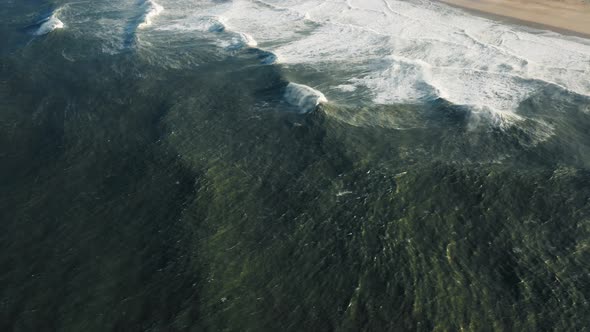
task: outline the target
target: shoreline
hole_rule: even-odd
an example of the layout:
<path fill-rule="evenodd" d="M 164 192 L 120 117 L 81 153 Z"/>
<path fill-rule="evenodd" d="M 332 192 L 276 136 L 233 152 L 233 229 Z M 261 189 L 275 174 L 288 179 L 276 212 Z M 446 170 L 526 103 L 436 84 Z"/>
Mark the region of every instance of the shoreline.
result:
<path fill-rule="evenodd" d="M 590 39 L 590 3 L 584 3 L 574 0 L 565 0 L 561 2 L 546 0 L 440 0 L 440 2 L 451 6 L 465 10 L 479 16 L 529 27 L 536 29 L 553 31 L 561 34 Z"/>

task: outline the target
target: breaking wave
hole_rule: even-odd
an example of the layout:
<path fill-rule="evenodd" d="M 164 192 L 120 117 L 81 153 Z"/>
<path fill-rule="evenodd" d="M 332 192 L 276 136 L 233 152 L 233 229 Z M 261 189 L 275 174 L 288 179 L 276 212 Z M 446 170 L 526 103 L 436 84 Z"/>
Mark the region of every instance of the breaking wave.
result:
<path fill-rule="evenodd" d="M 229 47 L 231 49 L 239 49 L 245 47 L 247 47 L 254 48 L 258 46 L 258 43 L 250 34 L 238 32 L 239 33 L 235 33 L 233 39 L 232 37 L 231 43 Z"/>
<path fill-rule="evenodd" d="M 359 68 L 353 77 L 333 81 L 333 88 L 346 85 L 347 89 L 368 88 L 376 104 L 419 103 L 443 98 L 455 104 L 471 107 L 475 110 L 487 109 L 510 121 L 505 112 L 514 112 L 522 101 L 549 85 L 578 94 L 590 96 L 590 66 L 590 42 L 584 39 L 545 32 L 541 33 L 473 16 L 442 4 L 387 0 L 285 1 L 280 0 L 252 1 L 235 0 L 229 4 L 225 3 L 215 8 L 217 15 L 223 15 L 234 30 L 254 35 L 260 43 L 273 45 L 265 50 L 281 56 L 281 63 L 287 65 L 303 65 L 324 71 Z"/>
<path fill-rule="evenodd" d="M 305 85 L 294 83 L 290 83 L 285 87 L 284 97 L 286 101 L 290 104 L 299 108 L 302 113 L 308 113 L 314 111 L 320 104 L 329 102 L 322 92 Z"/>
<path fill-rule="evenodd" d="M 39 36 L 47 34 L 57 29 L 62 29 L 66 26 L 64 24 L 57 16 L 62 9 L 58 9 L 53 12 L 46 18 L 40 21 L 34 25 L 35 29 L 33 34 Z"/>
<path fill-rule="evenodd" d="M 152 20 L 159 15 L 164 11 L 164 8 L 156 2 L 152 0 L 146 0 L 142 5 L 145 9 L 145 14 L 144 14 L 142 22 L 138 25 L 138 28 L 144 28 L 151 25 L 152 24 Z"/>

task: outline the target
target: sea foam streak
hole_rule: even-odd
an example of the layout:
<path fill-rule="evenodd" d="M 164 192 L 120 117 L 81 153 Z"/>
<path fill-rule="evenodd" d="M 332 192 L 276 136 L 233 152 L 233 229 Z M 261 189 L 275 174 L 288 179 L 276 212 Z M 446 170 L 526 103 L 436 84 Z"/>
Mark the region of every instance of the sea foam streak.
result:
<path fill-rule="evenodd" d="M 565 37 L 555 33 L 535 33 L 523 28 L 500 24 L 490 20 L 469 15 L 459 10 L 434 2 L 410 2 L 390 0 L 273 0 L 257 1 L 236 0 L 229 3 L 223 3 L 212 10 L 218 15 L 223 15 L 233 30 L 251 34 L 260 43 L 274 45 L 266 51 L 281 54 L 281 62 L 287 65 L 300 64 L 335 70 L 342 68 L 360 68 L 359 73 L 342 81 L 334 81 L 334 87 L 344 84 L 370 88 L 375 102 L 381 104 L 422 102 L 442 97 L 455 104 L 470 106 L 475 110 L 513 112 L 524 99 L 548 85 L 561 88 L 590 97 L 590 41 L 573 37 Z"/>
<path fill-rule="evenodd" d="M 153 0 L 147 0 L 141 5 L 145 7 L 145 14 L 143 18 L 143 22 L 138 25 L 138 28 L 144 28 L 152 24 L 152 20 L 163 12 L 164 8 Z"/>

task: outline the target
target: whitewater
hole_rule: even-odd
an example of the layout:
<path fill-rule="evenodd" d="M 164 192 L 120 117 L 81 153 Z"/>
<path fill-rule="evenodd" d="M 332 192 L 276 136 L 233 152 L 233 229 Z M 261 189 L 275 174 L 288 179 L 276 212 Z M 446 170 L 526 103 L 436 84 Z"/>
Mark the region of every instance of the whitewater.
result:
<path fill-rule="evenodd" d="M 134 19 L 123 21 L 102 19 L 94 23 L 80 20 L 81 30 L 94 30 L 99 37 L 117 38 L 105 43 L 104 52 L 116 54 L 134 46 L 139 35 L 144 44 L 150 44 L 150 30 L 197 36 L 204 33 L 213 34 L 221 48 L 231 52 L 254 48 L 260 52 L 260 62 L 264 65 L 278 65 L 295 74 L 286 78 L 297 85 L 285 88 L 284 96 L 291 96 L 291 87 L 305 85 L 309 96 L 303 99 L 286 97 L 286 101 L 305 100 L 299 107 L 308 111 L 310 102 L 343 104 L 365 100 L 381 105 L 400 104 L 419 104 L 440 99 L 478 111 L 493 113 L 511 122 L 520 118 L 516 114 L 522 101 L 548 87 L 583 96 L 590 96 L 590 40 L 556 33 L 503 23 L 475 16 L 446 5 L 431 1 L 353 0 L 320 1 L 316 0 L 263 0 L 206 1 L 196 4 L 175 0 L 144 0 L 130 4 L 137 13 Z M 36 25 L 34 35 L 43 36 L 57 29 L 63 29 L 71 17 L 60 8 Z M 325 79 L 309 79 L 304 73 L 322 72 Z M 92 29 L 92 24 L 104 25 Z M 75 29 L 76 22 L 71 22 L 71 28 Z"/>
<path fill-rule="evenodd" d="M 151 25 L 154 18 L 161 14 L 164 10 L 164 7 L 152 0 L 146 0 L 142 5 L 143 8 L 144 6 L 144 13 L 142 21 L 139 25 L 138 28 L 144 28 Z"/>
<path fill-rule="evenodd" d="M 37 22 L 27 27 L 27 30 L 31 31 L 33 35 L 38 36 L 42 36 L 47 34 L 53 31 L 58 29 L 62 29 L 65 27 L 64 23 L 60 20 L 59 16 L 63 9 L 64 8 L 58 8 L 50 13 L 50 14 Z"/>
<path fill-rule="evenodd" d="M 0 234 L 1 250 L 0 331 L 245 331 L 487 331 L 586 331 L 590 321 L 590 40 L 483 18 L 437 2 L 380 0 L 7 0 L 0 11 Z"/>
<path fill-rule="evenodd" d="M 348 76 L 342 75 L 322 87 L 325 95 L 362 88 L 370 90 L 372 102 L 379 104 L 420 103 L 442 98 L 455 104 L 468 106 L 475 110 L 488 110 L 501 113 L 513 113 L 524 99 L 550 85 L 583 96 L 590 96 L 590 40 L 562 35 L 557 33 L 506 24 L 471 15 L 455 8 L 429 1 L 362 0 L 308 1 L 294 0 L 238 0 L 229 2 L 213 2 L 163 25 L 159 29 L 189 32 L 196 30 L 222 30 L 229 26 L 236 33 L 235 42 L 262 49 L 275 55 L 280 53 L 280 63 L 285 66 L 301 66 L 330 74 L 339 71 L 351 72 Z"/>

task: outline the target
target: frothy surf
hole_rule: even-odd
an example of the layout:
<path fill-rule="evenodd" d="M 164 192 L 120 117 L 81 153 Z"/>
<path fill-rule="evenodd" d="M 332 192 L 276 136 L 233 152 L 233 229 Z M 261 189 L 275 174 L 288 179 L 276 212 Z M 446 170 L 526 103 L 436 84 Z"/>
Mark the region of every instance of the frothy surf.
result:
<path fill-rule="evenodd" d="M 57 9 L 59 10 L 54 11 L 50 16 L 43 20 L 38 23 L 38 29 L 33 34 L 39 36 L 47 34 L 57 29 L 63 29 L 65 26 L 63 22 L 57 17 L 57 15 L 61 9 Z"/>
<path fill-rule="evenodd" d="M 279 63 L 280 58 L 276 52 L 260 48 L 257 40 L 250 34 L 242 31 L 229 24 L 229 20 L 225 16 L 219 15 L 199 15 L 189 17 L 181 21 L 177 21 L 172 24 L 159 27 L 158 30 L 166 31 L 189 32 L 195 31 L 224 34 L 226 38 L 220 37 L 219 44 L 228 50 L 235 51 L 245 48 L 256 49 L 259 54 L 260 63 L 264 65 L 270 65 Z M 308 113 L 314 111 L 322 103 L 329 102 L 323 93 L 303 84 L 290 83 L 285 87 L 283 97 L 287 103 L 296 107 L 303 113 Z M 298 19 L 305 19 L 309 16 L 303 16 Z"/>
<path fill-rule="evenodd" d="M 248 1 L 236 0 L 229 3 L 224 3 L 213 9 L 219 15 L 223 15 L 235 30 L 254 35 L 259 42 L 272 45 L 266 51 L 282 54 L 281 63 L 288 65 L 307 65 L 327 71 L 343 68 L 360 68 L 354 78 L 333 82 L 335 88 L 345 83 L 348 89 L 367 87 L 372 93 L 374 102 L 379 104 L 418 103 L 443 98 L 455 104 L 498 112 L 507 121 L 513 119 L 504 112 L 515 112 L 522 100 L 549 85 L 590 97 L 590 42 L 577 38 L 566 37 L 553 33 L 540 33 L 473 16 L 447 6 L 430 2 L 411 2 L 388 0 L 337 0 L 328 2 L 316 0 L 301 1 L 285 0 Z"/>
<path fill-rule="evenodd" d="M 284 99 L 290 104 L 299 108 L 302 113 L 308 113 L 314 111 L 320 104 L 329 102 L 322 92 L 305 85 L 294 83 L 289 83 L 285 88 Z"/>
<path fill-rule="evenodd" d="M 244 47 L 247 47 L 254 48 L 258 46 L 258 43 L 250 34 L 238 32 L 239 33 L 235 33 L 234 37 L 232 38 L 231 43 L 229 47 L 231 49 L 240 49 Z"/>
<path fill-rule="evenodd" d="M 143 17 L 143 21 L 138 25 L 138 28 L 141 29 L 151 25 L 152 24 L 152 20 L 159 15 L 164 11 L 164 8 L 156 2 L 152 0 L 146 0 L 142 5 L 145 9 L 145 13 Z"/>
<path fill-rule="evenodd" d="M 172 31 L 191 32 L 195 31 L 215 33 L 223 33 L 229 40 L 221 38 L 218 43 L 230 51 L 234 51 L 246 48 L 257 48 L 260 52 L 260 60 L 261 64 L 269 65 L 278 63 L 279 57 L 276 53 L 259 48 L 258 42 L 251 34 L 233 30 L 227 23 L 227 19 L 222 16 L 211 16 L 206 15 L 202 16 L 197 16 L 188 18 L 180 22 L 176 22 L 172 24 L 159 27 L 158 30 L 167 31 Z"/>

